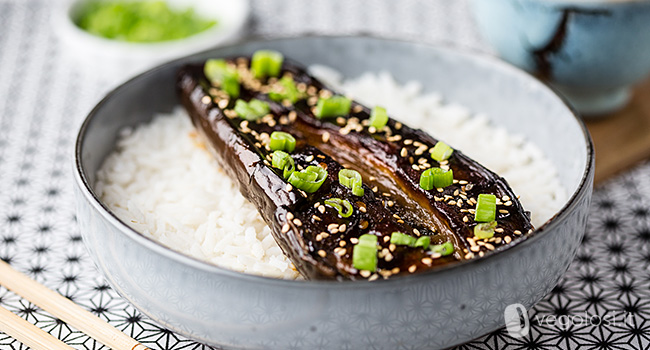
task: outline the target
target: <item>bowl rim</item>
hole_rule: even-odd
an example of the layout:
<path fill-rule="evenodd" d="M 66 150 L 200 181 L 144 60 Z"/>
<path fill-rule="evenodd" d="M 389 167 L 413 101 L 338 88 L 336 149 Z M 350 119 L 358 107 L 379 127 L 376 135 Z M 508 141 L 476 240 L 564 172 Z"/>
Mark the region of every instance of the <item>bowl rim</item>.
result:
<path fill-rule="evenodd" d="M 495 256 L 502 256 L 512 254 L 523 247 L 532 244 L 558 225 L 562 218 L 566 218 L 576 206 L 579 198 L 591 188 L 594 171 L 595 156 L 593 142 L 586 126 L 575 109 L 552 87 L 513 65 L 491 54 L 476 50 L 452 45 L 447 42 L 433 44 L 401 39 L 389 38 L 364 34 L 353 36 L 321 35 L 308 34 L 308 35 L 277 37 L 271 39 L 264 37 L 253 37 L 236 43 L 191 54 L 157 66 L 131 78 L 114 88 L 101 99 L 87 115 L 78 131 L 74 145 L 74 176 L 76 184 L 89 204 L 114 226 L 131 239 L 156 253 L 188 266 L 207 272 L 241 280 L 269 285 L 286 286 L 294 286 L 302 288 L 333 288 L 337 289 L 362 288 L 377 288 L 380 284 L 386 286 L 396 283 L 400 284 L 406 281 L 427 278 L 435 274 L 441 274 L 493 260 Z M 530 234 L 526 234 L 504 247 L 500 247 L 480 258 L 461 261 L 420 273 L 386 279 L 379 279 L 370 284 L 365 281 L 345 281 L 339 282 L 315 280 L 290 280 L 244 273 L 221 267 L 174 250 L 151 238 L 147 237 L 133 229 L 116 216 L 99 198 L 91 185 L 81 162 L 82 146 L 89 126 L 103 105 L 119 93 L 122 87 L 138 79 L 142 79 L 185 61 L 190 61 L 194 58 L 214 50 L 239 47 L 246 44 L 303 39 L 346 39 L 353 40 L 366 39 L 393 42 L 410 45 L 427 46 L 447 54 L 464 56 L 479 60 L 524 78 L 536 87 L 549 90 L 568 110 L 581 129 L 586 147 L 587 159 L 579 184 L 560 210 Z"/>

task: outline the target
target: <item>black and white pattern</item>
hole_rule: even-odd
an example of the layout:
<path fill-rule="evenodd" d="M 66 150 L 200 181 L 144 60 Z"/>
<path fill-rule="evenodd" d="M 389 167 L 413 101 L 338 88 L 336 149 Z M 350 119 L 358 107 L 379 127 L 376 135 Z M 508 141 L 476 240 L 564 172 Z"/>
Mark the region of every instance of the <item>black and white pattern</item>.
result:
<path fill-rule="evenodd" d="M 64 58 L 64 51 L 48 24 L 53 1 L 0 0 L 0 257 L 17 269 L 64 295 L 153 349 L 204 349 L 209 348 L 161 328 L 142 315 L 114 292 L 100 276 L 84 249 L 75 221 L 70 178 L 72 145 L 77 128 L 89 108 L 114 84 L 124 78 L 80 70 Z M 465 345 L 460 349 L 541 349 L 564 348 L 597 349 L 650 349 L 650 175 L 650 163 L 645 163 L 596 189 L 586 235 L 575 260 L 556 288 L 530 312 L 531 332 L 523 338 L 512 338 L 504 328 Z M 451 41 L 458 45 L 486 50 L 473 28 L 464 0 L 351 1 L 253 0 L 254 13 L 250 35 L 284 36 L 304 33 L 347 34 L 361 31 L 392 37 L 415 38 L 432 42 Z M 0 304 L 78 349 L 101 349 L 100 344 L 16 295 L 0 287 Z M 0 349 L 25 349 L 22 344 L 0 332 Z M 568 316 L 573 320 L 572 325 L 564 322 Z M 321 13 L 314 18 L 304 14 Z"/>

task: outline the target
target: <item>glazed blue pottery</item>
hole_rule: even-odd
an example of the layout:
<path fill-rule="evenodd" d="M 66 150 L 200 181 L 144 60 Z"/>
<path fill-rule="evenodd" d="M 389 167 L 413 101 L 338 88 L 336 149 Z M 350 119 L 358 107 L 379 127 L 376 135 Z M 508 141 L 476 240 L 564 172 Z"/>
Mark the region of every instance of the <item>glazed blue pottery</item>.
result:
<path fill-rule="evenodd" d="M 650 71 L 650 1 L 641 0 L 471 0 L 480 32 L 493 46 L 504 59 L 528 71 L 549 82 L 564 94 L 578 111 L 587 115 L 605 114 L 621 108 L 629 99 L 631 85 L 645 78 Z"/>
<path fill-rule="evenodd" d="M 529 308 L 551 291 L 571 263 L 584 234 L 592 190 L 594 167 L 593 145 L 583 123 L 563 101 L 545 85 L 524 72 L 493 57 L 424 44 L 363 37 L 303 37 L 251 42 L 216 49 L 180 59 L 147 72 L 121 85 L 102 100 L 87 117 L 78 135 L 75 154 L 75 188 L 80 232 L 95 264 L 115 290 L 138 309 L 162 326 L 199 341 L 227 349 L 439 349 L 463 343 L 504 326 L 504 310 L 515 303 Z M 138 233 L 114 215 L 98 197 L 94 189 L 97 171 L 107 155 L 114 150 L 120 129 L 149 121 L 158 113 L 171 111 L 179 105 L 174 86 L 177 71 L 183 64 L 203 61 L 208 58 L 248 55 L 260 49 L 278 50 L 304 65 L 321 64 L 336 68 L 344 77 L 355 78 L 366 72 L 387 70 L 401 82 L 420 81 L 425 91 L 441 93 L 445 98 L 489 117 L 492 122 L 535 143 L 555 166 L 561 183 L 570 197 L 558 213 L 535 231 L 478 259 L 468 260 L 430 271 L 386 280 L 337 282 L 280 280 L 231 271 L 176 252 Z"/>

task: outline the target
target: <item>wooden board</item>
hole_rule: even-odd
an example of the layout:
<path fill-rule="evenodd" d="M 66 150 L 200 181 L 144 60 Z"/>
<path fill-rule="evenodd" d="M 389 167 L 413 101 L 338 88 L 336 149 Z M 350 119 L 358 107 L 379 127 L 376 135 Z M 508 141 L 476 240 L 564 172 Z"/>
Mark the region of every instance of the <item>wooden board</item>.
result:
<path fill-rule="evenodd" d="M 650 78 L 635 87 L 631 101 L 624 109 L 611 115 L 598 119 L 585 119 L 587 126 L 592 136 L 596 152 L 595 156 L 596 160 L 595 180 L 597 184 L 638 163 L 643 160 L 650 158 Z"/>

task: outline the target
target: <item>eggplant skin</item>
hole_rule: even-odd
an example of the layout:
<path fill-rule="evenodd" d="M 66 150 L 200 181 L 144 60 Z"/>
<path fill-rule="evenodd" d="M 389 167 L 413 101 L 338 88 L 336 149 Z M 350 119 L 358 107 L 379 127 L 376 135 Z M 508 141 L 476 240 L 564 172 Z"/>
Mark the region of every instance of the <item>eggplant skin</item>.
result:
<path fill-rule="evenodd" d="M 250 74 L 248 57 L 227 58 L 230 66 L 239 72 L 241 84 L 240 100 L 248 101 L 254 98 L 267 102 L 271 113 L 255 121 L 247 121 L 237 116 L 233 109 L 236 101 L 208 81 L 203 72 L 203 64 L 186 65 L 178 71 L 176 90 L 193 123 L 228 176 L 237 182 L 242 195 L 257 207 L 279 246 L 305 278 L 317 280 L 346 280 L 390 278 L 399 275 L 418 273 L 462 260 L 478 258 L 497 250 L 533 230 L 529 217 L 504 179 L 456 150 L 448 160 L 439 163 L 431 159 L 428 151 L 439 141 L 422 131 L 410 128 L 391 118 L 381 131 L 368 127 L 369 109 L 353 101 L 350 114 L 344 117 L 320 120 L 314 116 L 313 109 L 318 97 L 337 95 L 294 62 L 284 60 L 281 74 L 292 78 L 303 95 L 297 103 L 275 102 L 267 95 L 277 82 L 275 78 L 256 80 Z M 280 170 L 271 166 L 271 151 L 268 145 L 269 135 L 274 131 L 288 132 L 296 138 L 296 148 L 291 154 L 298 170 L 314 164 L 327 170 L 327 179 L 315 193 L 307 193 L 288 184 Z M 494 194 L 497 198 L 497 229 L 494 237 L 481 240 L 473 236 L 475 200 L 482 193 Z M 363 233 L 378 236 L 378 263 L 375 271 L 359 271 L 352 264 L 353 247 Z M 443 256 L 428 249 L 390 244 L 390 236 L 395 231 L 415 237 L 429 236 L 432 245 L 451 241 L 454 246 L 454 254 Z M 426 191 L 419 186 L 419 178 L 423 170 L 435 166 L 453 170 L 455 182 L 446 188 Z M 364 195 L 356 196 L 338 181 L 338 172 L 344 168 L 357 170 L 362 176 Z M 353 211 L 349 217 L 342 217 L 336 209 L 324 204 L 328 198 L 338 198 L 352 203 Z"/>

